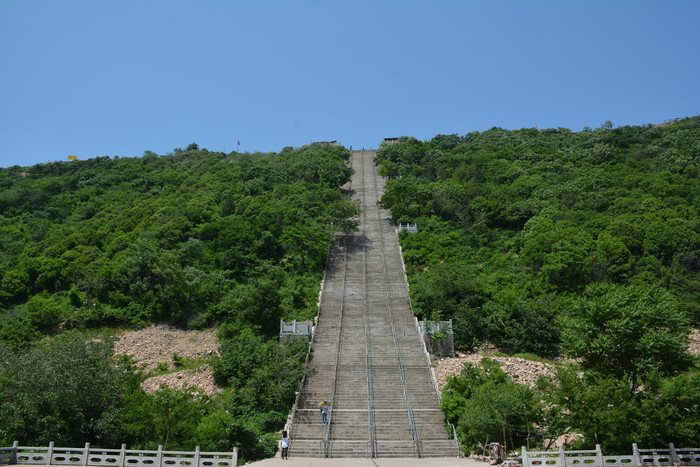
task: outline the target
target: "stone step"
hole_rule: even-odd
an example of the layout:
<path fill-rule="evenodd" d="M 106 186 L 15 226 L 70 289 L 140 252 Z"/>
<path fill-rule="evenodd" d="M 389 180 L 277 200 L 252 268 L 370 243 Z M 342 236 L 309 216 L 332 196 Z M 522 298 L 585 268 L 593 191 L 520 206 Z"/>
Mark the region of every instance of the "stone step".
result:
<path fill-rule="evenodd" d="M 289 428 L 289 432 L 290 440 L 319 440 L 324 439 L 326 429 L 326 425 L 321 424 L 320 416 L 317 423 L 310 422 L 308 423 L 293 423 Z"/>
<path fill-rule="evenodd" d="M 408 438 L 404 438 L 395 440 L 377 440 L 377 457 L 387 458 L 408 457 L 418 457 L 418 453 L 415 444 L 409 434 Z"/>
<path fill-rule="evenodd" d="M 421 456 L 426 458 L 435 457 L 460 457 L 462 454 L 459 444 L 455 439 L 447 439 L 443 440 L 439 440 L 421 441 Z"/>

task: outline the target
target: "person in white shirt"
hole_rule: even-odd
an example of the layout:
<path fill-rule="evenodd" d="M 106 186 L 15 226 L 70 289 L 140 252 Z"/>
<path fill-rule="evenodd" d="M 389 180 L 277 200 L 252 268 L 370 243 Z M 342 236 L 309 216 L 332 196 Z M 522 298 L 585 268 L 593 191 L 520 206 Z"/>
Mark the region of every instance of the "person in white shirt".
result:
<path fill-rule="evenodd" d="M 289 435 L 288 437 L 288 434 L 286 430 L 282 432 L 281 448 L 281 458 L 284 459 L 288 459 Z"/>

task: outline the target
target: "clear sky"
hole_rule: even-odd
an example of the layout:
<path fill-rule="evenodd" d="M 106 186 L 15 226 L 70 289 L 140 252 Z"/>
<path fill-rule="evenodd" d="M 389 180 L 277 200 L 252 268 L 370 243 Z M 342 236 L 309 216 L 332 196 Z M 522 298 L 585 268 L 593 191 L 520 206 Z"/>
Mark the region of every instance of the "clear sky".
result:
<path fill-rule="evenodd" d="M 427 140 L 438 134 L 463 134 L 497 126 L 509 129 L 565 127 L 576 131 L 611 120 L 614 125 L 639 125 L 700 114 L 700 0 L 513 1 L 265 0 L 161 0 L 0 0 L 0 167 L 66 160 L 69 153 L 82 159 L 98 156 L 141 156 L 146 149 L 162 155 L 194 142 L 212 151 L 243 151 L 275 151 L 320 140 L 338 140 L 346 146 L 375 148 L 384 137 L 408 135 Z"/>

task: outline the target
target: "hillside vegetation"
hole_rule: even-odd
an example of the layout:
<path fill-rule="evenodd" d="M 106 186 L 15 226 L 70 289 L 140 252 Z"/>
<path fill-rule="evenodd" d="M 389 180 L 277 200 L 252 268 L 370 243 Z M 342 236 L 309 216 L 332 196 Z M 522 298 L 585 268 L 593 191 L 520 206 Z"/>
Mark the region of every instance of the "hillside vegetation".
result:
<path fill-rule="evenodd" d="M 355 228 L 358 209 L 338 188 L 350 179 L 346 148 L 317 145 L 284 149 L 278 154 L 227 154 L 210 152 L 193 144 L 162 157 L 149 151 L 139 158 L 103 158 L 0 169 L 0 444 L 56 445 L 147 448 L 226 451 L 238 445 L 242 462 L 272 455 L 301 378 L 308 345 L 304 340 L 278 345 L 279 319 L 310 319 L 316 314 L 319 287 L 334 232 Z M 581 447 L 601 443 L 606 453 L 629 453 L 633 441 L 646 448 L 674 441 L 678 447 L 700 445 L 700 364 L 687 353 L 688 335 L 700 322 L 700 117 L 661 127 L 613 127 L 612 123 L 577 133 L 564 129 L 491 130 L 463 135 L 439 135 L 426 142 L 407 137 L 380 148 L 376 160 L 388 182 L 381 204 L 392 210 L 396 223 L 418 223 L 418 233 L 400 235 L 414 309 L 421 319 L 453 319 L 457 348 L 467 351 L 486 343 L 504 353 L 547 361 L 559 369 L 530 388 L 512 381 L 495 360 L 464 368 L 461 374 L 447 379 L 442 401 L 467 451 L 488 437 L 511 446 L 540 444 L 565 432 L 582 433 Z M 221 392 L 175 391 L 166 387 L 147 393 L 141 386 L 146 377 L 168 373 L 170 364 L 142 370 L 128 357 L 115 357 L 112 337 L 125 328 L 139 328 L 162 322 L 185 329 L 217 329 L 219 354 L 208 359 L 171 355 L 172 367 L 188 369 L 210 367 Z"/>
<path fill-rule="evenodd" d="M 414 309 L 422 319 L 453 319 L 456 345 L 465 351 L 489 342 L 503 351 L 554 358 L 562 354 L 577 359 L 578 365 L 562 366 L 556 378 L 534 391 L 514 383 L 492 361 L 483 369 L 469 367 L 448 382 L 443 402 L 467 449 L 489 437 L 512 446 L 569 431 L 584 433 L 587 446 L 600 442 L 608 452 L 630 452 L 632 441 L 644 445 L 697 445 L 700 441 L 700 379 L 687 349 L 689 329 L 700 322 L 700 116 L 663 127 L 614 127 L 611 123 L 576 133 L 564 128 L 508 130 L 498 128 L 463 135 L 439 135 L 426 142 L 403 136 L 397 144 L 382 145 L 375 158 L 388 182 L 381 203 L 392 211 L 396 223 L 418 223 L 418 233 L 400 235 Z"/>
<path fill-rule="evenodd" d="M 300 381 L 308 345 L 300 341 L 281 346 L 276 342 L 280 319 L 309 319 L 315 317 L 321 280 L 333 232 L 355 226 L 358 209 L 338 189 L 350 179 L 346 148 L 316 145 L 284 149 L 278 154 L 221 154 L 193 145 L 162 157 L 148 151 L 140 158 L 102 158 L 0 169 L 0 446 L 19 440 L 23 445 L 48 444 L 80 446 L 87 442 L 106 447 L 119 447 L 123 443 L 142 448 L 193 449 L 228 451 L 235 445 L 241 448 L 242 460 L 268 456 L 276 450 L 275 431 L 282 428 Z M 216 381 L 226 390 L 218 396 L 177 393 L 166 388 L 148 395 L 139 386 L 144 377 L 128 359 L 114 360 L 109 328 L 140 327 L 156 322 L 173 324 L 186 329 L 218 327 L 220 357 L 210 359 Z M 204 364 L 173 355 L 173 362 L 181 366 Z"/>

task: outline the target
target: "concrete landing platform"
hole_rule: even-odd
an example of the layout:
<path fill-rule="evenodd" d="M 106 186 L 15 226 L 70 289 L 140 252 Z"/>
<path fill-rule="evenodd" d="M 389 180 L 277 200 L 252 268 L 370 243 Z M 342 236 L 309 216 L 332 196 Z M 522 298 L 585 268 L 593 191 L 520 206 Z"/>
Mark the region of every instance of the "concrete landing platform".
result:
<path fill-rule="evenodd" d="M 312 458 L 292 458 L 285 460 L 278 457 L 246 464 L 255 467 L 323 467 L 327 466 L 336 467 L 352 467 L 356 466 L 361 467 L 490 467 L 488 463 L 484 462 L 479 462 L 469 458 L 427 458 L 421 459 L 409 458 L 351 459 L 346 458 L 336 459 Z M 11 465 L 4 466 L 7 467 L 27 467 L 27 465 Z M 35 465 L 31 467 L 57 467 L 55 466 L 47 466 Z"/>
<path fill-rule="evenodd" d="M 366 459 L 348 459 L 344 458 L 338 459 L 310 458 L 291 458 L 287 460 L 283 460 L 278 457 L 247 464 L 256 467 L 270 467 L 274 466 L 297 467 L 323 467 L 327 466 L 336 467 L 436 467 L 487 467 L 490 465 L 485 462 L 480 462 L 467 458 L 426 458 L 422 459 L 410 458 L 388 458 Z"/>

